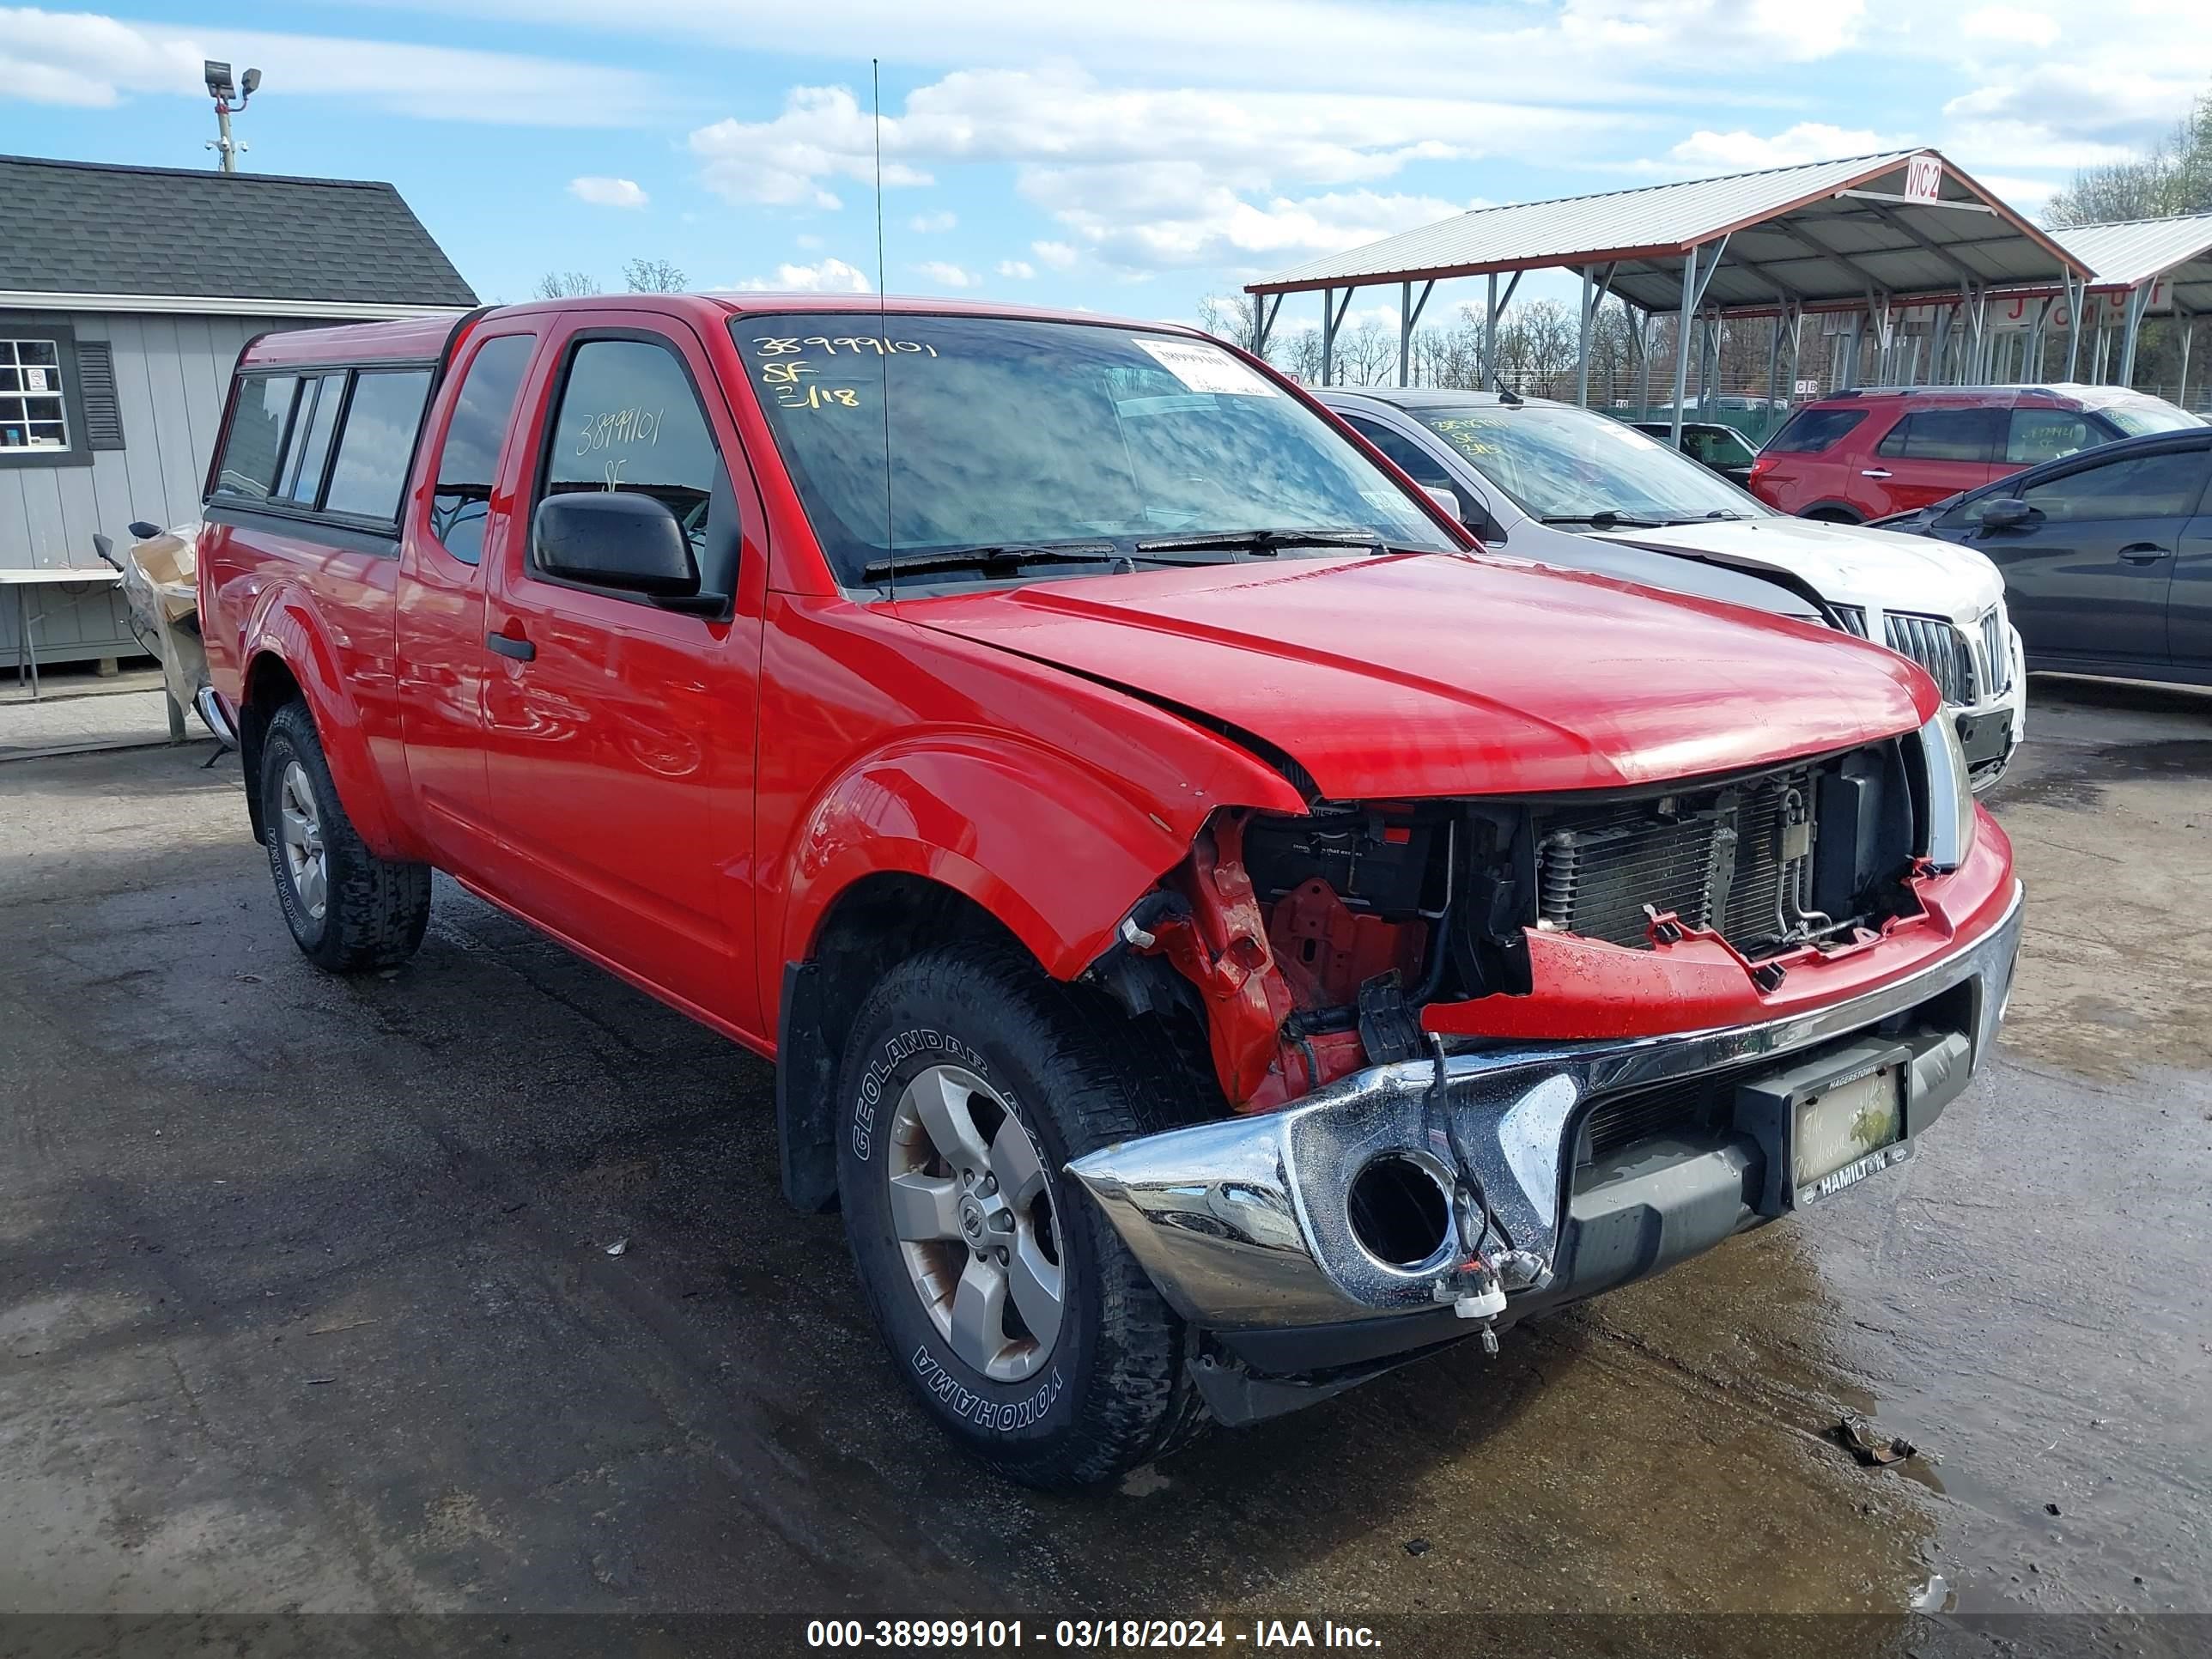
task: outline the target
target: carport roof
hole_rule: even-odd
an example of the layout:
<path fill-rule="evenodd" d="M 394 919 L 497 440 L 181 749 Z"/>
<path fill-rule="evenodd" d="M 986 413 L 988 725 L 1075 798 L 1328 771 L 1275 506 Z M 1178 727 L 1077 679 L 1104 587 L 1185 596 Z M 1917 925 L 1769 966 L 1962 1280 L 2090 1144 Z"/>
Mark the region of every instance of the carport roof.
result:
<path fill-rule="evenodd" d="M 2053 233 L 2058 242 L 2094 272 L 2090 287 L 2101 289 L 2128 289 L 2165 276 L 2170 291 L 2187 312 L 2212 312 L 2212 214 L 2069 227 Z"/>
<path fill-rule="evenodd" d="M 1612 290 L 1645 309 L 1668 313 L 1680 307 L 1682 262 L 1690 249 L 1729 238 L 1702 302 L 1723 309 L 1761 308 L 1782 301 L 1813 306 L 1866 303 L 1870 295 L 1912 296 L 1955 294 L 1963 283 L 1996 288 L 2081 276 L 2087 264 L 1934 150 L 1899 150 L 1558 200 L 1486 208 L 1299 265 L 1247 286 L 1257 295 L 1543 269 L 1616 267 Z M 1923 155 L 1942 166 L 1936 200 L 1907 198 L 1907 164 Z"/>

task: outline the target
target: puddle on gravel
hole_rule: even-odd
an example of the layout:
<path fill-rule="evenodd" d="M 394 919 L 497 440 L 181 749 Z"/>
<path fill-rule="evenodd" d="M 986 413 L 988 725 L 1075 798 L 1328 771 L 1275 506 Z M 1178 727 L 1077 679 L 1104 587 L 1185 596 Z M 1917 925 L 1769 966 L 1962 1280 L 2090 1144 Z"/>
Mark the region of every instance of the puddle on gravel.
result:
<path fill-rule="evenodd" d="M 2070 811 L 2088 811 L 2102 805 L 2109 785 L 2125 781 L 2212 778 L 2212 740 L 2190 738 L 2109 744 L 2084 750 L 2050 750 L 2033 776 L 1997 786 L 1992 802 L 2000 808 L 2046 806 Z"/>

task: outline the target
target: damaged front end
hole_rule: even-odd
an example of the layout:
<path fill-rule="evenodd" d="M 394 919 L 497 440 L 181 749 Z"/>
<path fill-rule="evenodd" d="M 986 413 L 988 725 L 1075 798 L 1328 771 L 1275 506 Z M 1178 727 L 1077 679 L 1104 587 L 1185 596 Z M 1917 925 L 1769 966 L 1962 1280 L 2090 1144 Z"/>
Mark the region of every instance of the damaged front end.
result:
<path fill-rule="evenodd" d="M 2002 1018 L 2019 935 L 2019 896 L 1999 840 L 1962 878 L 1945 876 L 1971 849 L 1943 840 L 1962 780 L 1911 736 L 1747 778 L 1596 798 L 1317 805 L 1308 817 L 1218 814 L 1188 863 L 1136 909 L 1094 976 L 1133 1006 L 1179 995 L 1201 1006 L 1231 1116 L 1109 1146 L 1070 1165 L 1177 1313 L 1209 1334 L 1200 1379 L 1218 1416 L 1245 1420 L 1306 1402 L 1423 1349 L 1647 1274 L 1825 1194 L 1823 1186 L 1898 1160 L 1967 1081 Z M 1820 1116 L 1827 1097 L 1853 1108 L 1840 1130 Z"/>

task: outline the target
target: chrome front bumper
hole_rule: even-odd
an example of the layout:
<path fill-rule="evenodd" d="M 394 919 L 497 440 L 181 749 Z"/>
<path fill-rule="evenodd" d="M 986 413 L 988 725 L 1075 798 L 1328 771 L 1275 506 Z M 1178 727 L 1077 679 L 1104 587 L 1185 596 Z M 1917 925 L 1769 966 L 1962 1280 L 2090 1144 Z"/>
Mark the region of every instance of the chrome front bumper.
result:
<path fill-rule="evenodd" d="M 2021 932 L 2021 894 L 2017 884 L 2004 917 L 1978 940 L 1906 979 L 1826 1008 L 1765 1024 L 1619 1042 L 1440 1048 L 1438 1059 L 1369 1066 L 1278 1112 L 1210 1122 L 1109 1146 L 1067 1166 L 1095 1198 L 1166 1300 L 1184 1319 L 1209 1330 L 1248 1330 L 1323 1325 L 1434 1310 L 1480 1285 L 1449 1237 L 1422 1262 L 1395 1266 L 1370 1253 L 1353 1234 L 1349 1201 L 1352 1182 L 1374 1159 L 1392 1154 L 1431 1172 L 1447 1192 L 1462 1156 L 1479 1178 L 1496 1221 L 1488 1250 L 1507 1291 L 1550 1289 L 1565 1216 L 1582 1107 L 1618 1091 L 1804 1052 L 1935 1005 L 1967 1044 L 1969 1069 L 1978 1069 L 2003 1018 Z M 1924 1126 L 1907 1100 L 1907 1139 Z"/>

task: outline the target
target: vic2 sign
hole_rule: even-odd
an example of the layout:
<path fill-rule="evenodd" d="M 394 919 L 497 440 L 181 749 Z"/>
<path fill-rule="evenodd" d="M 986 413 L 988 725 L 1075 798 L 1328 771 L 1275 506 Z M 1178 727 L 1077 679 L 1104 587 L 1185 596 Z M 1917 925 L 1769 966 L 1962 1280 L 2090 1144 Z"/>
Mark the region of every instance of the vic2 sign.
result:
<path fill-rule="evenodd" d="M 1908 159 L 1903 194 L 1908 201 L 1933 203 L 1940 198 L 1943 173 L 1942 162 L 1939 157 L 1930 155 L 1917 155 Z"/>

